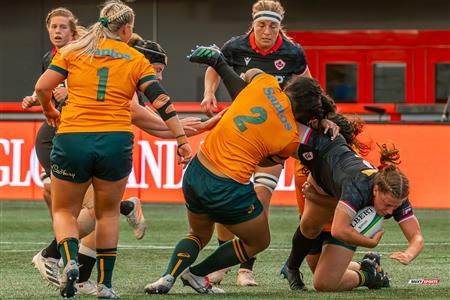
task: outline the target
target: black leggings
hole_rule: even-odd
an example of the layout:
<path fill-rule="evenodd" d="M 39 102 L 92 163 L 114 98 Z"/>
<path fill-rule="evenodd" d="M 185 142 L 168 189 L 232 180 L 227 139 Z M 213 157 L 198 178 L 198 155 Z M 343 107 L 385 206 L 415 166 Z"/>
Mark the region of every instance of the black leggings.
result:
<path fill-rule="evenodd" d="M 43 123 L 39 129 L 36 137 L 35 146 L 37 157 L 40 163 L 43 167 L 47 175 L 50 176 L 51 174 L 50 168 L 51 168 L 50 158 L 50 154 L 52 149 L 53 143 L 53 138 L 56 133 L 56 129 L 50 126 L 46 123 Z"/>

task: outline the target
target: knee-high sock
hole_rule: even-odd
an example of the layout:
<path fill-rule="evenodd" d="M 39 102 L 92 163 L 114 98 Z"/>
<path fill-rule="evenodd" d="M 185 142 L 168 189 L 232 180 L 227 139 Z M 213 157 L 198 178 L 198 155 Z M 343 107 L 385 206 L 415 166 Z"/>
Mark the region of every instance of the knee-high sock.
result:
<path fill-rule="evenodd" d="M 79 269 L 80 272 L 79 277 L 79 281 L 80 283 L 89 280 L 91 274 L 96 262 L 96 251 L 85 246 L 85 245 L 81 244 L 79 251 L 78 260 L 80 266 Z"/>
<path fill-rule="evenodd" d="M 205 276 L 215 271 L 241 263 L 245 263 L 249 258 L 244 248 L 241 240 L 237 239 L 234 239 L 223 244 L 214 251 L 211 255 L 206 258 L 201 262 L 195 266 L 191 267 L 191 272 L 195 275 L 201 276 Z"/>
<path fill-rule="evenodd" d="M 103 284 L 109 288 L 113 287 L 112 286 L 112 277 L 115 263 L 117 255 L 117 248 L 113 248 L 109 249 L 97 249 L 96 257 L 97 263 L 98 277 L 97 281 L 99 284 Z"/>
<path fill-rule="evenodd" d="M 226 61 L 222 59 L 213 67 L 218 74 L 219 74 L 222 79 L 227 90 L 233 101 L 239 93 L 246 87 L 247 83 L 241 78 L 239 76 L 226 62 Z"/>
<path fill-rule="evenodd" d="M 60 253 L 64 263 L 65 267 L 69 261 L 73 260 L 77 262 L 78 262 L 78 248 L 79 240 L 75 238 L 68 238 L 61 240 L 58 244 L 58 250 Z"/>
<path fill-rule="evenodd" d="M 58 244 L 55 237 L 52 241 L 47 247 L 43 249 L 42 254 L 43 257 L 48 258 L 60 259 L 61 257 L 61 255 L 58 250 Z"/>
<path fill-rule="evenodd" d="M 288 259 L 287 264 L 288 268 L 294 270 L 299 269 L 303 261 L 308 254 L 311 249 L 319 242 L 318 239 L 310 239 L 304 236 L 301 231 L 299 226 L 297 228 L 292 239 L 292 245 L 291 252 Z"/>
<path fill-rule="evenodd" d="M 201 242 L 198 238 L 190 234 L 189 236 L 179 241 L 175 248 L 165 273 L 164 272 L 163 276 L 169 274 L 175 277 L 175 278 L 179 276 L 179 274 L 193 263 L 194 263 L 202 247 Z"/>

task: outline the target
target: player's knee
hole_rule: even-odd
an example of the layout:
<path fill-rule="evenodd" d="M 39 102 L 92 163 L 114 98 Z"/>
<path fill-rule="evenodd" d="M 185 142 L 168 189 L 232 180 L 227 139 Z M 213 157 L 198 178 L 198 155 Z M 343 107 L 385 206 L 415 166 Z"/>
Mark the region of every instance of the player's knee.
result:
<path fill-rule="evenodd" d="M 314 276 L 314 280 L 313 284 L 316 291 L 323 292 L 330 292 L 335 290 L 336 289 L 335 284 L 334 285 L 331 281 L 323 280 L 325 279 L 316 278 L 316 276 Z"/>
<path fill-rule="evenodd" d="M 317 238 L 320 234 L 322 230 L 322 228 L 318 228 L 309 224 L 306 222 L 300 224 L 300 229 L 303 235 L 307 238 L 312 239 Z"/>

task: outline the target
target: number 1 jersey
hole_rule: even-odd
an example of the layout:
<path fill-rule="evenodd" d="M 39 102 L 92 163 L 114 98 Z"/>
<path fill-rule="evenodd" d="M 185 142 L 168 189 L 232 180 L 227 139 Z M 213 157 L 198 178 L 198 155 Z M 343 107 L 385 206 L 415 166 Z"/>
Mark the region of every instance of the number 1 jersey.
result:
<path fill-rule="evenodd" d="M 61 122 L 58 129 L 58 133 L 77 132 L 105 132 L 124 131 L 131 132 L 131 121 L 130 102 L 138 86 L 149 80 L 157 80 L 156 75 L 152 66 L 142 54 L 123 42 L 111 39 L 106 39 L 102 43 L 101 39 L 92 59 L 90 54 L 77 57 L 77 50 L 62 57 L 60 51 L 54 57 L 49 68 L 62 74 L 67 77 L 68 98 L 62 109 Z"/>

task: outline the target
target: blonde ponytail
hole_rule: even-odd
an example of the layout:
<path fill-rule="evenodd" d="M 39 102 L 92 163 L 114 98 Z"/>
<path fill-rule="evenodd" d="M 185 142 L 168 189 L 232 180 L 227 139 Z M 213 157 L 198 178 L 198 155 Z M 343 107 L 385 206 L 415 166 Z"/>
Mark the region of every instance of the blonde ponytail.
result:
<path fill-rule="evenodd" d="M 130 7 L 117 0 L 113 0 L 106 2 L 100 13 L 99 21 L 90 26 L 85 34 L 78 40 L 65 46 L 62 50 L 62 57 L 66 56 L 73 52 L 77 52 L 76 59 L 86 55 L 90 56 L 92 61 L 99 44 L 103 43 L 106 38 L 110 38 L 117 39 L 118 37 L 117 32 L 123 25 L 132 23 L 134 19 L 134 12 Z"/>

